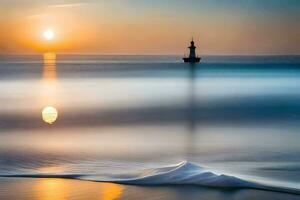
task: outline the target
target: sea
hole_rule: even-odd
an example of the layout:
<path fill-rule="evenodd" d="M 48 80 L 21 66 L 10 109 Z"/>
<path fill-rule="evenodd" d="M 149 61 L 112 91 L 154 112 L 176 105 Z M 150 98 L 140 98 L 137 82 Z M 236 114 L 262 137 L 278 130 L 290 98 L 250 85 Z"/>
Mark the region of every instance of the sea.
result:
<path fill-rule="evenodd" d="M 0 55 L 0 196 L 8 198 L 16 180 L 30 180 L 51 179 L 100 182 L 141 187 L 189 186 L 199 188 L 207 187 L 217 189 L 270 191 L 292 195 L 294 200 L 300 196 L 300 56 L 203 56 L 200 63 L 183 63 L 180 56 L 69 55 L 50 52 L 38 55 Z M 120 190 L 118 198 L 122 196 Z"/>

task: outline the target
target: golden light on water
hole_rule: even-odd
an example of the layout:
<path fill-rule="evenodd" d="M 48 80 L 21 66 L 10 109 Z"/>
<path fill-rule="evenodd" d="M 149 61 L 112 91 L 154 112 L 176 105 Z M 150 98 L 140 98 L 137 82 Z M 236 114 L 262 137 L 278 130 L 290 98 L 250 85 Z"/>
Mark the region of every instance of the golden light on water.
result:
<path fill-rule="evenodd" d="M 65 169 L 63 166 L 50 166 L 46 167 L 43 167 L 38 169 L 39 174 L 40 173 L 49 174 L 56 174 L 63 173 Z"/>
<path fill-rule="evenodd" d="M 35 189 L 37 193 L 36 197 L 38 197 L 35 199 L 42 200 L 65 200 L 68 198 L 70 191 L 71 193 L 70 188 L 69 182 L 68 180 L 60 179 L 42 179 L 38 181 L 38 182 Z"/>
<path fill-rule="evenodd" d="M 45 107 L 42 111 L 42 117 L 44 122 L 50 124 L 52 124 L 57 120 L 58 114 L 57 109 L 51 106 L 49 106 Z"/>
<path fill-rule="evenodd" d="M 49 53 L 44 53 L 43 56 L 44 65 L 43 74 L 43 80 L 47 82 L 47 86 L 48 85 L 50 84 L 50 80 L 51 82 L 52 80 L 51 85 L 52 83 L 53 85 L 56 80 L 56 54 L 52 52 L 47 52 Z"/>
<path fill-rule="evenodd" d="M 35 193 L 36 200 L 64 200 L 76 198 L 81 199 L 80 197 L 87 197 L 83 199 L 114 200 L 120 199 L 124 190 L 124 187 L 120 185 L 111 183 L 96 183 L 85 181 L 81 181 L 62 179 L 54 179 L 47 178 L 43 179 L 36 180 L 35 184 L 33 188 L 36 194 Z M 25 188 L 31 190 L 30 186 L 26 185 Z"/>
<path fill-rule="evenodd" d="M 122 195 L 124 188 L 122 186 L 112 183 L 106 183 L 108 184 L 103 184 L 102 189 L 103 187 L 103 191 L 102 200 L 114 200 L 119 199 Z"/>
<path fill-rule="evenodd" d="M 52 52 L 47 52 L 49 53 L 44 53 L 43 58 L 44 61 L 42 83 L 42 88 L 41 100 L 43 105 L 49 105 L 45 107 L 44 107 L 42 111 L 42 118 L 44 122 L 48 124 L 52 124 L 56 121 L 58 116 L 58 112 L 56 108 L 50 105 L 56 105 L 56 93 L 57 87 L 56 66 L 56 54 Z"/>

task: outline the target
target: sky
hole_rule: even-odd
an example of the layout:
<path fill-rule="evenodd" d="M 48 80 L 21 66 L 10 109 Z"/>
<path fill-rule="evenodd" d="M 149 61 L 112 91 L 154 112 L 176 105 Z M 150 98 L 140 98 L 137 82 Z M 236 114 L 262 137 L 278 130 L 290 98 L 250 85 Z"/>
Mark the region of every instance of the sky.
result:
<path fill-rule="evenodd" d="M 268 55 L 289 54 L 300 55 L 300 0 L 294 0 L 167 0 L 0 0 L 0 54 L 28 54 L 53 51 L 60 53 L 105 54 L 146 54 L 157 55 L 161 54 L 180 55 L 184 54 L 192 36 L 196 42 L 198 53 L 208 55 Z M 47 42 L 43 36 L 43 32 L 48 29 L 54 30 L 55 36 L 53 40 Z"/>

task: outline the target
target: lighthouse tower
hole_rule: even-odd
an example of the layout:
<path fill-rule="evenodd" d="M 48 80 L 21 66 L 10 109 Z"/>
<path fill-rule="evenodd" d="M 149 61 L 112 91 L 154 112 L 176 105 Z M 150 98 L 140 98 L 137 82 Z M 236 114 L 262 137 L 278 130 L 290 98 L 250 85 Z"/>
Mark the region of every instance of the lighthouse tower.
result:
<path fill-rule="evenodd" d="M 200 62 L 201 58 L 199 57 L 197 57 L 196 52 L 196 47 L 194 42 L 192 38 L 191 45 L 188 47 L 190 51 L 189 57 L 187 57 L 183 58 L 184 62 L 187 63 L 196 63 Z"/>
<path fill-rule="evenodd" d="M 191 46 L 187 48 L 191 49 L 190 50 L 190 53 L 189 58 L 196 58 L 196 45 L 195 47 L 194 42 L 192 39 L 191 44 Z"/>

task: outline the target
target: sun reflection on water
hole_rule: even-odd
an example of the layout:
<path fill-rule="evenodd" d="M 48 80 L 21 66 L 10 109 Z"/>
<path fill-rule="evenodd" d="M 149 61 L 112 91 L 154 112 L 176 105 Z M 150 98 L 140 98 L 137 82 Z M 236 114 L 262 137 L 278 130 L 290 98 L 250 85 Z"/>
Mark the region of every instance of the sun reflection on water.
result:
<path fill-rule="evenodd" d="M 50 166 L 48 167 L 43 167 L 38 169 L 38 172 L 41 173 L 50 174 L 54 174 L 63 173 L 65 170 L 65 168 L 61 166 Z"/>
<path fill-rule="evenodd" d="M 44 53 L 43 58 L 43 64 L 44 62 L 43 71 L 43 76 L 42 81 L 43 79 L 42 86 L 42 103 L 45 105 L 42 111 L 42 117 L 43 121 L 49 124 L 53 124 L 57 119 L 58 115 L 58 111 L 57 110 L 54 106 L 56 103 L 57 76 L 56 69 L 56 54 L 52 52 L 47 52 L 49 53 Z"/>
<path fill-rule="evenodd" d="M 43 80 L 46 81 L 52 81 L 50 80 L 56 81 L 57 76 L 56 75 L 56 54 L 54 53 L 44 53 L 43 58 L 44 67 L 43 72 Z"/>
<path fill-rule="evenodd" d="M 35 195 L 37 200 L 55 200 L 78 199 L 84 199 L 92 199 L 103 200 L 116 200 L 121 197 L 124 190 L 124 187 L 120 185 L 111 183 L 94 183 L 86 181 L 69 180 L 65 179 L 52 178 L 47 178 L 38 180 L 35 186 Z"/>
<path fill-rule="evenodd" d="M 121 197 L 122 194 L 124 189 L 122 186 L 115 184 L 111 183 L 108 183 L 104 184 L 102 188 L 103 188 L 103 193 L 100 199 L 103 200 L 115 200 Z"/>
<path fill-rule="evenodd" d="M 40 181 L 39 179 L 37 186 L 36 185 L 37 195 L 37 199 L 40 200 L 63 200 L 67 199 L 68 194 L 69 190 L 67 182 L 67 180 L 61 179 L 41 179 Z"/>
<path fill-rule="evenodd" d="M 56 109 L 56 108 L 49 106 L 45 107 L 42 111 L 42 115 L 43 121 L 49 124 L 53 124 L 57 119 L 58 115 L 58 113 Z"/>

